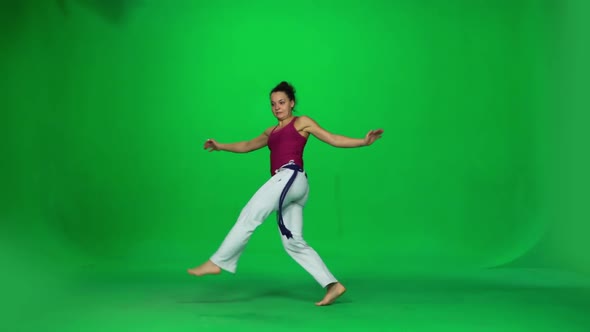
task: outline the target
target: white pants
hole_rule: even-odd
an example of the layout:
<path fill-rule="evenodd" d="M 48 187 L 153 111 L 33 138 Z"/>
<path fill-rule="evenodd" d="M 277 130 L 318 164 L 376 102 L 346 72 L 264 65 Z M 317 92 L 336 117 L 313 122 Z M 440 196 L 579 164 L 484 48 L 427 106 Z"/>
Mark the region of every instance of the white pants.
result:
<path fill-rule="evenodd" d="M 289 179 L 295 171 L 290 169 L 282 169 L 273 176 L 257 191 L 242 210 L 235 224 L 230 231 L 219 248 L 210 259 L 214 263 L 222 269 L 231 273 L 235 273 L 239 258 L 256 228 L 273 212 L 278 211 L 279 199 L 282 191 Z M 303 224 L 303 209 L 308 197 L 309 189 L 306 174 L 299 171 L 295 180 L 292 184 L 283 202 L 283 220 L 285 225 L 291 232 L 293 237 L 289 239 L 279 233 L 284 247 L 289 255 L 298 263 L 323 287 L 337 281 L 326 266 L 315 250 L 308 245 L 303 238 L 302 232 Z"/>

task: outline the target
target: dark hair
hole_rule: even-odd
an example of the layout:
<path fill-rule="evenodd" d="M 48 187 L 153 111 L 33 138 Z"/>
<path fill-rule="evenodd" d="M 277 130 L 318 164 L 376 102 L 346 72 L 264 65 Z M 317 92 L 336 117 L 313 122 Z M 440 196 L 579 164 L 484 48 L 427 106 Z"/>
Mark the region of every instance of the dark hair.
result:
<path fill-rule="evenodd" d="M 295 102 L 296 102 L 295 93 L 295 89 L 292 85 L 285 81 L 280 82 L 276 87 L 271 90 L 270 94 L 271 94 L 275 92 L 282 92 L 286 93 L 289 98 Z"/>

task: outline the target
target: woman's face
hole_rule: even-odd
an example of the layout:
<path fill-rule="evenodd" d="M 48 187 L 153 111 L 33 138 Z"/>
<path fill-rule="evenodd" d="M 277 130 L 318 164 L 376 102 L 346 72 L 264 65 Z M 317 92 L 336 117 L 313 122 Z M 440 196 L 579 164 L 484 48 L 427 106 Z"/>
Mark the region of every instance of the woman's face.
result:
<path fill-rule="evenodd" d="M 273 114 L 278 120 L 284 120 L 292 115 L 292 110 L 294 106 L 294 101 L 290 100 L 286 93 L 281 91 L 278 91 L 271 94 L 271 106 Z"/>

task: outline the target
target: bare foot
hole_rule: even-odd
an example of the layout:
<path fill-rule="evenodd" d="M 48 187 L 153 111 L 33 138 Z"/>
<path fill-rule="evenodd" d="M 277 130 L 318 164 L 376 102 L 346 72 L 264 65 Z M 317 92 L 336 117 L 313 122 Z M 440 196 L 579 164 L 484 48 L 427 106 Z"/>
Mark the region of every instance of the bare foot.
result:
<path fill-rule="evenodd" d="M 328 305 L 332 303 L 339 297 L 346 292 L 346 288 L 339 282 L 337 282 L 330 284 L 327 288 L 327 292 L 325 296 L 321 301 L 316 303 L 317 306 L 324 306 Z"/>
<path fill-rule="evenodd" d="M 209 260 L 208 261 L 197 267 L 190 269 L 187 270 L 189 274 L 197 276 L 202 276 L 212 274 L 220 274 L 221 270 L 219 266 L 215 265 L 214 263 Z"/>

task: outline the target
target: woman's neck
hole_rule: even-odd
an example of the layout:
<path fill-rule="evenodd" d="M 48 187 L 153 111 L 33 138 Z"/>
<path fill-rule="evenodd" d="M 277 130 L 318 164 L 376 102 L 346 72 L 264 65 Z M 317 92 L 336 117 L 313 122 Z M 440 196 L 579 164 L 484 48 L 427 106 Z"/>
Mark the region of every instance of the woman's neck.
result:
<path fill-rule="evenodd" d="M 279 126 L 282 127 L 288 124 L 296 118 L 292 115 L 287 118 L 282 120 L 279 120 Z"/>

